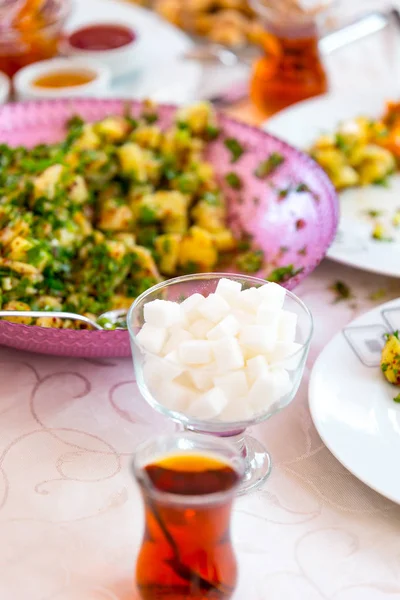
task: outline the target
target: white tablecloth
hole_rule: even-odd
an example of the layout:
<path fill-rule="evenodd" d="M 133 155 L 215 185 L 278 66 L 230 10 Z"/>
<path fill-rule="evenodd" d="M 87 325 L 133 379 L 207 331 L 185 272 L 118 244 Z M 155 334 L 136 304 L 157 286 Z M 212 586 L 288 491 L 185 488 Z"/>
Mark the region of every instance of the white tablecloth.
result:
<path fill-rule="evenodd" d="M 82 360 L 37 356 L 0 348 L 0 600 L 131 600 L 137 598 L 133 582 L 135 554 L 139 546 L 143 522 L 140 496 L 129 471 L 130 456 L 139 441 L 171 426 L 146 406 L 136 390 L 131 360 Z M 325 448 L 312 425 L 307 403 L 308 373 L 318 353 L 333 335 L 349 321 L 375 304 L 370 295 L 379 290 L 386 290 L 384 300 L 399 296 L 400 283 L 325 262 L 296 290 L 314 313 L 316 328 L 307 369 L 301 389 L 290 407 L 253 431 L 269 447 L 274 463 L 272 474 L 262 490 L 236 501 L 233 522 L 233 537 L 240 564 L 240 580 L 236 600 L 400 600 L 400 508 L 373 492 L 348 473 Z M 329 58 L 334 87 L 376 85 L 396 70 L 389 58 L 395 40 L 388 32 Z M 339 279 L 351 285 L 354 298 L 336 303 L 329 286 Z"/>

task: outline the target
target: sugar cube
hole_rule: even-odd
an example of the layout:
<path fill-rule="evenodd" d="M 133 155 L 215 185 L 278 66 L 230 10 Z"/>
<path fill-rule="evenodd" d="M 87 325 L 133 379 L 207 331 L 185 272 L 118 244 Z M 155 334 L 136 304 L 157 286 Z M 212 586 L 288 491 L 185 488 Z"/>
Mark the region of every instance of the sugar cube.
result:
<path fill-rule="evenodd" d="M 255 355 L 264 353 L 272 350 L 276 342 L 276 333 L 274 337 L 274 332 L 271 327 L 258 325 L 247 325 L 241 329 L 239 336 L 239 341 Z"/>
<path fill-rule="evenodd" d="M 219 280 L 215 293 L 221 296 L 231 305 L 238 297 L 241 291 L 242 287 L 241 283 L 227 278 L 223 278 Z"/>
<path fill-rule="evenodd" d="M 232 336 L 229 336 L 213 342 L 212 349 L 218 368 L 221 374 L 227 371 L 242 368 L 244 365 L 244 357 L 241 348 L 237 339 Z"/>
<path fill-rule="evenodd" d="M 194 293 L 187 298 L 180 304 L 181 310 L 185 316 L 188 320 L 190 322 L 201 317 L 200 313 L 198 312 L 198 308 L 202 302 L 203 303 L 205 299 L 202 295 L 198 293 Z"/>
<path fill-rule="evenodd" d="M 181 344 L 178 352 L 180 360 L 185 364 L 190 365 L 198 365 L 205 364 L 209 363 L 212 359 L 211 342 L 204 340 L 190 340 Z"/>
<path fill-rule="evenodd" d="M 266 373 L 260 375 L 253 384 L 248 395 L 248 401 L 256 413 L 267 411 L 290 391 L 291 387 L 290 377 L 284 369 L 280 368 L 271 369 Z"/>
<path fill-rule="evenodd" d="M 194 337 L 189 331 L 179 328 L 175 328 L 169 336 L 163 348 L 163 353 L 168 354 L 173 351 L 178 349 L 181 343 L 194 339 Z"/>
<path fill-rule="evenodd" d="M 258 288 L 258 293 L 264 302 L 267 302 L 272 307 L 278 310 L 282 309 L 285 299 L 286 295 L 286 291 L 283 287 L 278 284 L 273 282 L 270 282 Z"/>
<path fill-rule="evenodd" d="M 230 335 L 234 336 L 238 333 L 239 329 L 239 323 L 236 318 L 232 315 L 228 315 L 207 333 L 207 339 L 212 340 L 216 340 Z"/>
<path fill-rule="evenodd" d="M 157 299 L 144 305 L 144 319 L 146 323 L 155 327 L 167 328 L 183 320 L 180 305 L 174 302 Z"/>
<path fill-rule="evenodd" d="M 156 327 L 146 322 L 142 327 L 138 333 L 136 337 L 137 341 L 143 348 L 149 352 L 156 354 L 160 354 L 167 338 L 167 329 L 160 327 Z"/>
<path fill-rule="evenodd" d="M 235 398 L 239 396 L 245 396 L 248 391 L 247 379 L 244 370 L 240 370 L 236 371 L 233 371 L 221 376 L 214 377 L 214 385 L 222 389 L 226 396 L 230 399 Z"/>
<path fill-rule="evenodd" d="M 197 339 L 206 339 L 208 333 L 214 326 L 213 322 L 203 318 L 199 318 L 201 319 L 196 320 L 190 325 L 189 329 L 193 336 Z"/>
<path fill-rule="evenodd" d="M 157 357 L 149 357 L 146 363 L 147 374 L 151 368 L 158 378 L 166 381 L 175 379 L 177 377 L 181 374 L 183 370 L 183 366 L 180 362 L 177 355 L 176 351 L 167 354 L 165 358 Z"/>
<path fill-rule="evenodd" d="M 168 408 L 180 412 L 186 412 L 191 402 L 195 401 L 197 396 L 196 391 L 173 381 L 171 382 L 161 381 L 156 391 L 152 393 L 159 403 Z"/>
<path fill-rule="evenodd" d="M 242 328 L 245 325 L 251 325 L 256 323 L 256 316 L 254 312 L 252 310 L 251 312 L 239 309 L 232 310 L 232 314 L 236 319 Z"/>
<path fill-rule="evenodd" d="M 216 323 L 220 322 L 230 311 L 230 307 L 227 301 L 223 297 L 216 294 L 210 294 L 203 303 L 201 303 L 198 310 L 204 318 Z"/>
<path fill-rule="evenodd" d="M 252 419 L 254 415 L 254 411 L 248 403 L 246 398 L 237 398 L 239 399 L 230 400 L 219 416 L 219 420 L 226 422 L 231 422 L 248 421 Z"/>
<path fill-rule="evenodd" d="M 188 411 L 189 414 L 194 417 L 202 420 L 216 418 L 228 404 L 228 400 L 223 392 L 220 388 L 214 387 L 212 389 L 194 400 L 190 405 Z"/>
<path fill-rule="evenodd" d="M 143 379 L 146 385 L 151 389 L 157 386 L 160 380 L 160 375 L 158 370 L 156 366 L 156 358 L 152 356 L 147 355 L 144 362 L 143 367 Z"/>
<path fill-rule="evenodd" d="M 297 320 L 297 315 L 293 312 L 282 310 L 279 320 L 278 333 L 278 340 L 284 342 L 294 342 L 296 334 Z"/>
<path fill-rule="evenodd" d="M 273 350 L 269 355 L 270 363 L 273 365 L 278 363 L 286 369 L 289 370 L 296 370 L 298 367 L 300 362 L 303 358 L 304 354 L 301 352 L 297 352 L 303 347 L 301 344 L 288 342 L 277 342 Z"/>
<path fill-rule="evenodd" d="M 203 369 L 201 368 L 192 368 L 188 373 L 194 385 L 198 390 L 202 391 L 206 391 L 210 389 L 213 385 L 213 372 L 207 369 Z"/>
<path fill-rule="evenodd" d="M 256 320 L 257 324 L 262 325 L 274 327 L 278 332 L 278 325 L 280 321 L 281 314 L 283 311 L 278 310 L 272 307 L 266 302 L 262 302 L 258 307 Z"/>
<path fill-rule="evenodd" d="M 246 372 L 248 380 L 251 386 L 255 382 L 258 377 L 268 372 L 268 363 L 264 355 L 258 355 L 246 361 Z"/>
<path fill-rule="evenodd" d="M 237 300 L 237 307 L 245 311 L 249 311 L 256 312 L 258 307 L 262 301 L 262 299 L 259 295 L 256 288 L 253 287 L 242 291 L 239 296 Z"/>

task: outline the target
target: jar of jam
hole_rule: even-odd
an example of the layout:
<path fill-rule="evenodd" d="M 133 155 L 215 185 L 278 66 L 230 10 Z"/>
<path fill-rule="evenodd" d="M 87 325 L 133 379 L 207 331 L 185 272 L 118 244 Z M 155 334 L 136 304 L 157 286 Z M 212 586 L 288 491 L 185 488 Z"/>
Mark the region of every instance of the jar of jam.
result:
<path fill-rule="evenodd" d="M 259 31 L 257 41 L 264 54 L 253 64 L 250 92 L 254 104 L 265 113 L 269 115 L 297 102 L 326 92 L 328 88 L 327 76 L 321 58 L 318 45 L 319 37 L 318 32 L 320 20 L 325 13 L 332 0 L 252 0 L 253 7 L 261 19 L 264 26 Z"/>
<path fill-rule="evenodd" d="M 55 56 L 58 52 L 58 45 L 63 27 L 70 10 L 70 0 L 0 0 L 0 69 L 11 77 L 21 68 L 29 64 Z"/>

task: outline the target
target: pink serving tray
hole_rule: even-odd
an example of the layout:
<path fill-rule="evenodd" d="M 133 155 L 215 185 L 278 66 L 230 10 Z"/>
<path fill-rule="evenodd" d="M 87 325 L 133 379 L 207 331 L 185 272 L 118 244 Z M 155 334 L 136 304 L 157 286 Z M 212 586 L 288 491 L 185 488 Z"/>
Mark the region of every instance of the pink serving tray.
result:
<path fill-rule="evenodd" d="M 277 267 L 292 264 L 303 271 L 284 284 L 291 290 L 319 264 L 334 238 L 338 220 L 338 200 L 334 188 L 323 170 L 308 156 L 271 135 L 259 129 L 234 120 L 221 114 L 218 119 L 224 134 L 209 146 L 207 158 L 214 166 L 223 186 L 228 202 L 231 226 L 238 231 L 245 231 L 252 235 L 255 243 L 263 249 L 269 262 Z M 66 99 L 11 104 L 0 107 L 0 143 L 30 146 L 40 143 L 51 143 L 62 139 L 66 120 L 76 114 L 89 121 L 98 120 L 108 115 L 121 114 L 126 110 L 127 100 Z M 50 329 L 0 321 L 0 344 L 19 349 L 54 355 L 85 357 L 123 357 L 131 355 L 128 331 L 82 331 Z M 252 174 L 259 162 L 266 159 L 274 151 L 284 156 L 285 162 L 266 180 L 260 180 Z M 247 150 L 237 163 L 231 164 L 231 155 L 222 141 L 227 137 L 235 137 Z M 243 181 L 243 189 L 235 191 L 224 185 L 224 175 L 231 171 L 237 173 Z M 159 107 L 159 124 L 164 127 L 169 125 L 177 107 L 163 105 Z M 141 102 L 130 101 L 133 116 L 140 111 Z M 305 184 L 310 191 L 293 192 L 299 184 Z M 293 190 L 288 193 L 279 190 Z"/>

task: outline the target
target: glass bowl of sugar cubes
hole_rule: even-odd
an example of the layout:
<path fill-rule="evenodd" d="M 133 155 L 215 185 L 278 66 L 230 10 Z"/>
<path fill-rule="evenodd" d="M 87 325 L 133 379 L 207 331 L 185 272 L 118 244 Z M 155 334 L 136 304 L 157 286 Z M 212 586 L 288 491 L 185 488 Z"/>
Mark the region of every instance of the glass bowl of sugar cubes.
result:
<path fill-rule="evenodd" d="M 261 442 L 245 433 L 246 429 L 267 419 L 290 403 L 296 393 L 302 378 L 313 329 L 312 315 L 304 303 L 292 293 L 277 284 L 249 276 L 217 273 L 203 273 L 170 279 L 151 288 L 138 297 L 130 309 L 127 319 L 137 383 L 144 398 L 153 408 L 176 421 L 184 428 L 198 433 L 226 437 L 238 445 L 246 461 L 246 471 L 241 490 L 241 494 L 260 485 L 270 473 L 271 463 L 269 455 Z"/>

